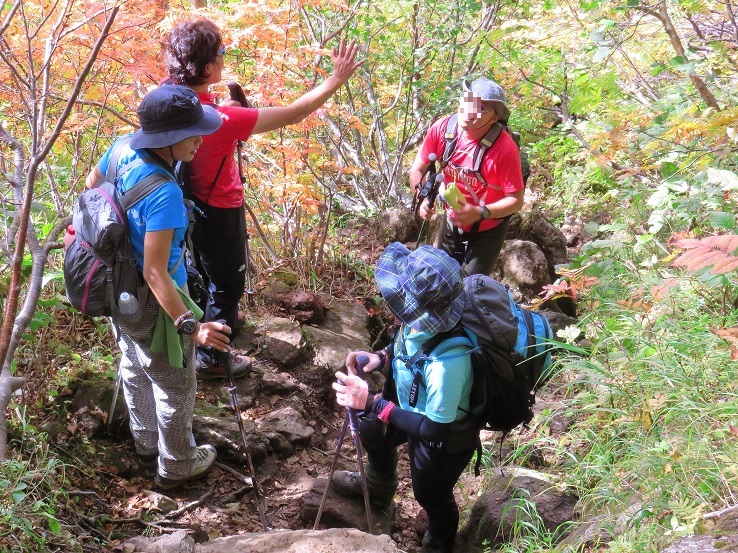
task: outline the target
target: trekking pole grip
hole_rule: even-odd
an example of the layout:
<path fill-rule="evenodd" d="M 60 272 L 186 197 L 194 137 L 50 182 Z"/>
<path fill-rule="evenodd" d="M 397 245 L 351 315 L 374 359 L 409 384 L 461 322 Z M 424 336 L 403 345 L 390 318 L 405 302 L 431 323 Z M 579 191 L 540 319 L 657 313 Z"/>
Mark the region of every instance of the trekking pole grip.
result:
<path fill-rule="evenodd" d="M 352 436 L 357 436 L 359 432 L 357 410 L 346 407 L 347 410 Z M 359 355 L 356 359 L 357 371 L 359 375 L 363 380 L 367 375 L 364 371 L 364 367 L 371 361 L 367 355 Z"/>
<path fill-rule="evenodd" d="M 222 364 L 224 370 L 225 376 L 228 381 L 232 383 L 233 378 L 232 365 L 232 359 L 229 351 L 221 352 L 223 351 L 218 351 L 217 354 L 219 359 Z M 216 322 L 224 325 L 228 325 L 224 319 L 219 319 L 214 322 Z"/>

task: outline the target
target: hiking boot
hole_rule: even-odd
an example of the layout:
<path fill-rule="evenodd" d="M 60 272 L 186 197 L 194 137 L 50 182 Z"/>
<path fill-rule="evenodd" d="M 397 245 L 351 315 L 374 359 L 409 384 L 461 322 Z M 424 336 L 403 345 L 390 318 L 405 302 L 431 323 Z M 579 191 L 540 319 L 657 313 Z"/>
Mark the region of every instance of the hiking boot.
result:
<path fill-rule="evenodd" d="M 211 468 L 217 457 L 217 453 L 215 449 L 212 445 L 207 444 L 196 447 L 196 456 L 194 465 L 189 475 L 182 478 L 170 478 L 162 476 L 158 473 L 155 478 L 156 485 L 161 489 L 168 490 L 178 486 L 185 482 L 205 475 Z"/>
<path fill-rule="evenodd" d="M 388 508 L 392 503 L 398 484 L 398 482 L 395 471 L 377 471 L 367 464 L 366 471 L 370 504 L 382 510 Z M 335 471 L 331 482 L 331 486 L 334 490 L 342 495 L 349 497 L 359 497 L 363 496 L 363 489 L 361 476 L 359 472 L 343 471 Z"/>
<path fill-rule="evenodd" d="M 453 553 L 454 544 L 454 540 L 449 541 L 443 541 L 437 538 L 432 537 L 428 531 L 426 531 L 423 538 L 421 546 L 421 553 Z"/>
<path fill-rule="evenodd" d="M 200 361 L 196 369 L 196 373 L 197 379 L 204 380 L 209 380 L 222 379 L 226 378 L 225 369 L 220 361 L 215 361 L 211 363 Z M 232 378 L 239 378 L 243 377 L 250 372 L 253 363 L 249 357 L 237 355 L 230 353 L 231 362 Z"/>
<path fill-rule="evenodd" d="M 142 454 L 137 454 L 138 460 L 139 465 L 143 467 L 156 467 L 158 464 L 158 452 L 146 455 Z"/>

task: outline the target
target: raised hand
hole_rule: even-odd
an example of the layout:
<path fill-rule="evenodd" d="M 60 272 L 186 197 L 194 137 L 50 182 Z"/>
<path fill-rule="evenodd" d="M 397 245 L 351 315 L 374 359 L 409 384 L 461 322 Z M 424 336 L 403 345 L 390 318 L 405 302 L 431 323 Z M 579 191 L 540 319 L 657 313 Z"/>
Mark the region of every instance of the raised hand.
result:
<path fill-rule="evenodd" d="M 364 63 L 364 60 L 359 61 L 355 61 L 356 55 L 358 51 L 358 46 L 355 40 L 347 45 L 345 38 L 342 38 L 338 48 L 332 47 L 331 56 L 333 63 L 333 71 L 332 76 L 337 79 L 342 83 L 347 82 L 350 77 L 358 67 Z"/>

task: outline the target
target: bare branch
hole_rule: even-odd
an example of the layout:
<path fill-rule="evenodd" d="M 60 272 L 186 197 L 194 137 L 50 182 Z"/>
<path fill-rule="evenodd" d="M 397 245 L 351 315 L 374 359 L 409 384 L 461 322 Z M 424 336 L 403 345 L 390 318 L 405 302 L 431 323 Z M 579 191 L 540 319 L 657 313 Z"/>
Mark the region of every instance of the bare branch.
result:
<path fill-rule="evenodd" d="M 82 85 L 93 65 L 116 17 L 119 10 L 119 6 L 115 6 L 112 10 L 110 15 L 103 28 L 101 34 L 95 44 L 89 56 L 86 64 L 77 79 L 75 85 L 65 108 L 58 120 L 56 125 L 45 146 L 35 157 L 36 164 L 47 155 L 67 120 L 80 93 Z"/>
<path fill-rule="evenodd" d="M 16 1 L 11 8 L 5 20 L 0 28 L 0 40 L 3 36 L 9 26 L 16 12 L 20 6 L 23 0 L 16 0 Z"/>

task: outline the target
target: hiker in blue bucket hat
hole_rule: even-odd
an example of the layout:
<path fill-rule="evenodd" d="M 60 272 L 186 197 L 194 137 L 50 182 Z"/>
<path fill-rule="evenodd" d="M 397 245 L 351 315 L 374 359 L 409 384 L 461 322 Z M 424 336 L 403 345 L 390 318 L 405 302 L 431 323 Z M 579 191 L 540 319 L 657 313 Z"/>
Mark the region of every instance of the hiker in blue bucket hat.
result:
<path fill-rule="evenodd" d="M 138 269 L 151 292 L 141 305 L 142 315 L 136 323 L 112 317 L 119 331 L 117 340 L 121 353 L 119 371 L 130 418 L 130 427 L 140 465 L 156 471 L 155 484 L 162 489 L 170 489 L 207 474 L 218 455 L 211 444 L 196 445 L 192 429 L 197 384 L 194 351 L 195 345 L 208 346 L 222 352 L 229 351 L 229 326 L 216 322 L 199 323 L 202 313 L 187 293 L 187 278 L 184 260 L 188 219 L 182 192 L 174 174 L 174 162 L 190 162 L 202 143 L 202 136 L 214 133 L 223 123 L 213 107 L 202 106 L 195 92 L 184 86 L 167 85 L 156 88 L 145 95 L 137 110 L 140 127 L 135 133 L 118 139 L 88 175 L 85 186 L 89 188 L 97 187 L 109 178 L 122 196 L 137 186 L 158 176 L 159 185 L 130 206 L 126 212 L 132 245 Z"/>
<path fill-rule="evenodd" d="M 429 526 L 422 543 L 422 553 L 448 553 L 452 552 L 460 515 L 452 490 L 475 451 L 476 428 L 467 413 L 473 377 L 468 343 L 446 349 L 440 342 L 425 360 L 419 358 L 423 348 L 440 333 L 453 329 L 460 321 L 464 307 L 463 279 L 460 265 L 444 251 L 425 245 L 412 252 L 400 243 L 393 243 L 385 249 L 376 267 L 376 282 L 388 307 L 402 323 L 392 344 L 377 352 L 353 351 L 347 356 L 346 364 L 349 374 L 336 373 L 340 382 L 333 385 L 340 405 L 363 412 L 360 425 L 361 442 L 367 452 L 366 478 L 372 505 L 382 510 L 390 507 L 397 488 L 397 446 L 407 442 L 414 495 L 427 514 Z M 356 472 L 336 471 L 331 484 L 337 492 L 350 496 L 362 496 L 362 477 Z M 363 371 L 379 370 L 388 374 L 381 394 L 374 393 L 357 373 L 357 358 L 365 354 L 370 360 Z"/>

